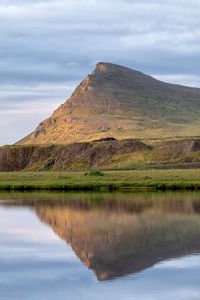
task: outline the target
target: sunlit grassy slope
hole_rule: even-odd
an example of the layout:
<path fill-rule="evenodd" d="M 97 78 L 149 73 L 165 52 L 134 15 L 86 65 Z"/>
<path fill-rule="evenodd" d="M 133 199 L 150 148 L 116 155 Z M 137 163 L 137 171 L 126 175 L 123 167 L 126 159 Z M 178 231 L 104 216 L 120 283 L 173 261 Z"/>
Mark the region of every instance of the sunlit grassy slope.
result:
<path fill-rule="evenodd" d="M 131 138 L 148 138 L 184 136 L 193 136 L 199 134 L 200 118 L 200 89 L 187 87 L 165 83 L 155 79 L 152 77 L 131 69 L 108 63 L 98 63 L 92 74 L 88 75 L 75 90 L 71 97 L 52 114 L 51 117 L 39 124 L 35 131 L 19 142 L 22 144 L 53 144 L 78 142 L 83 141 L 90 141 L 110 136 L 120 139 Z"/>

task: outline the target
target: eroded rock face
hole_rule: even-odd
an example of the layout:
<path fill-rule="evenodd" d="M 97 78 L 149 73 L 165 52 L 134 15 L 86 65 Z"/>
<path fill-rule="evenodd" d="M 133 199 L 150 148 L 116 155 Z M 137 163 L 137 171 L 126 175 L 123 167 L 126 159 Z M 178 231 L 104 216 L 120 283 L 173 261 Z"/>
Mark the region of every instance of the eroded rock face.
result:
<path fill-rule="evenodd" d="M 185 140 L 173 141 L 169 141 L 161 144 L 157 149 L 164 149 L 169 152 L 174 153 L 185 153 L 195 151 L 200 151 L 200 140 L 198 139 L 183 139 Z"/>
<path fill-rule="evenodd" d="M 76 89 L 68 100 L 63 104 L 46 120 L 40 123 L 34 132 L 19 142 L 19 144 L 58 144 L 80 142 L 90 142 L 90 141 L 113 136 L 118 139 L 135 138 L 165 137 L 178 136 L 187 136 L 198 135 L 199 131 L 200 107 L 200 89 L 186 87 L 164 83 L 140 72 L 114 64 L 101 62 L 103 63 L 98 63 L 94 71 L 84 79 Z"/>
<path fill-rule="evenodd" d="M 113 140 L 79 143 L 75 143 L 67 145 L 33 146 L 18 146 L 4 147 L 0 148 L 0 171 L 13 171 L 28 170 L 33 171 L 64 170 L 73 169 L 80 170 L 92 168 L 113 168 L 112 160 L 117 158 L 119 161 L 119 165 L 125 163 L 138 163 L 138 154 L 141 160 L 143 165 L 149 164 L 153 164 L 157 165 L 161 164 L 192 163 L 200 162 L 200 139 L 193 139 L 163 142 L 158 145 L 150 146 L 138 140 L 130 139 L 118 141 L 119 140 L 111 139 Z M 130 161 L 127 160 L 126 154 L 127 155 Z"/>
<path fill-rule="evenodd" d="M 150 149 L 150 147 L 137 140 L 126 140 L 122 141 L 112 140 L 112 141 L 92 143 L 76 143 L 68 145 L 34 146 L 13 146 L 0 148 L 0 171 L 17 171 L 26 169 L 27 170 L 49 170 L 51 169 L 56 170 L 77 169 L 81 169 L 100 166 L 114 155 L 123 153 L 130 153 Z"/>
<path fill-rule="evenodd" d="M 92 148 L 90 152 L 90 158 L 89 165 L 92 166 L 96 166 L 101 165 L 110 158 L 115 155 L 117 155 L 129 153 L 139 151 L 148 150 L 152 148 L 148 146 L 141 142 L 137 140 L 133 140 L 129 139 L 131 140 L 115 141 L 110 141 L 105 143 L 101 143 L 95 144 Z"/>
<path fill-rule="evenodd" d="M 27 165 L 28 165 L 35 150 L 35 147 L 31 146 L 27 147 L 22 147 L 18 148 L 14 147 L 10 147 L 0 148 L 0 171 L 19 171 L 25 169 Z"/>
<path fill-rule="evenodd" d="M 168 163 L 173 162 L 171 163 L 182 162 L 199 162 L 199 155 L 194 155 L 200 151 L 200 139 L 185 139 L 181 140 L 178 140 L 162 142 L 160 145 L 155 146 L 152 152 L 151 157 L 152 161 L 158 161 Z"/>

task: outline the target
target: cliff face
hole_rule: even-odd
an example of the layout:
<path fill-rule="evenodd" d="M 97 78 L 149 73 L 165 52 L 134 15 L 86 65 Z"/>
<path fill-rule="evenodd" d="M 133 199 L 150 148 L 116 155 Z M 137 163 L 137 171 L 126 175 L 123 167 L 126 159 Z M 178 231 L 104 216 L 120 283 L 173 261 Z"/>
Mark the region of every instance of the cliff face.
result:
<path fill-rule="evenodd" d="M 58 144 L 80 142 L 85 142 L 110 136 L 114 136 L 118 139 L 133 138 L 165 137 L 174 136 L 187 136 L 198 135 L 200 122 L 200 89 L 185 87 L 164 83 L 140 72 L 116 65 L 108 63 L 98 63 L 93 73 L 86 77 L 75 90 L 71 97 L 53 113 L 51 117 L 40 123 L 34 132 L 19 142 L 19 144 Z"/>
<path fill-rule="evenodd" d="M 35 147 L 29 146 L 31 147 L 13 148 L 10 147 L 0 148 L 0 171 L 18 171 L 23 170 L 27 166 L 30 161 L 35 149 Z"/>
<path fill-rule="evenodd" d="M 8 171 L 31 170 L 51 170 L 80 169 L 96 167 L 100 166 L 109 161 L 112 156 L 115 155 L 127 154 L 150 149 L 150 147 L 139 141 L 135 140 L 124 140 L 122 141 L 113 140 L 105 142 L 81 143 L 72 144 L 65 146 L 61 145 L 41 146 L 18 146 L 4 147 L 0 148 L 0 171 Z"/>
<path fill-rule="evenodd" d="M 131 140 L 113 140 L 68 144 L 70 145 L 37 145 L 13 146 L 0 148 L 0 171 L 18 171 L 22 170 L 37 171 L 78 169 L 101 168 L 108 168 L 121 167 L 152 164 L 164 164 L 166 165 L 171 164 L 200 163 L 200 139 L 187 139 L 181 140 L 160 142 L 150 146 L 138 140 L 129 139 Z"/>

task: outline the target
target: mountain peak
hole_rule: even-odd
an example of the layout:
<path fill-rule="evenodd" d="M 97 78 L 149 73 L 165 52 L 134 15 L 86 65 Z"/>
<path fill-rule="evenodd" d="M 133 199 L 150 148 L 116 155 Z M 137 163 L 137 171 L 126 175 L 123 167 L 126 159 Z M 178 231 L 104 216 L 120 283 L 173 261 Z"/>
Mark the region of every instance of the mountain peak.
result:
<path fill-rule="evenodd" d="M 133 70 L 129 68 L 116 64 L 107 62 L 99 62 L 96 64 L 95 71 L 94 69 L 93 73 L 97 73 L 102 72 L 102 73 L 111 72 L 139 72 L 134 70 Z"/>
<path fill-rule="evenodd" d="M 116 71 L 123 68 L 122 66 L 106 62 L 98 62 L 96 65 L 96 69 L 95 67 L 94 73 L 99 72 L 111 72 Z"/>
<path fill-rule="evenodd" d="M 24 144 L 52 144 L 61 143 L 84 142 L 109 137 L 114 137 L 118 139 L 132 138 L 171 137 L 180 135 L 185 136 L 198 135 L 200 123 L 200 89 L 180 86 L 161 82 L 146 74 L 115 64 L 104 62 L 99 62 L 96 66 L 95 70 L 84 79 L 75 90 L 71 97 L 53 113 L 51 117 L 39 124 L 35 131 L 19 143 Z"/>
<path fill-rule="evenodd" d="M 96 65 L 94 72 L 93 70 L 94 74 L 96 72 L 108 72 L 110 70 L 111 66 L 111 65 L 110 63 L 102 62 L 98 62 Z"/>
<path fill-rule="evenodd" d="M 146 82 L 148 80 L 155 81 L 159 82 L 156 79 L 137 70 L 133 69 L 131 69 L 127 67 L 112 63 L 104 62 L 98 62 L 94 70 L 91 75 L 95 75 L 99 76 L 100 75 L 104 75 L 107 79 L 110 78 L 116 79 L 120 79 L 121 82 L 125 82 L 125 81 L 129 82 L 140 81 Z"/>

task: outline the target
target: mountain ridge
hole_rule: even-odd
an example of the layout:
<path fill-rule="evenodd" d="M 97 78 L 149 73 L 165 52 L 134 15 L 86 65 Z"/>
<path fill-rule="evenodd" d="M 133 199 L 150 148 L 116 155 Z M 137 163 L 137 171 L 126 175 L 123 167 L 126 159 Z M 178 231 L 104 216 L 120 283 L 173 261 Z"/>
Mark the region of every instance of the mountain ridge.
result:
<path fill-rule="evenodd" d="M 151 76 L 129 68 L 110 63 L 100 62 L 91 74 L 87 75 L 76 88 L 69 99 L 65 103 L 58 107 L 50 117 L 39 124 L 35 131 L 17 143 L 20 144 L 61 144 L 79 142 L 86 142 L 97 139 L 113 136 L 118 139 L 131 138 L 145 138 L 175 136 L 189 136 L 198 135 L 200 122 L 200 88 L 187 87 L 175 84 L 171 84 L 160 81 Z"/>

